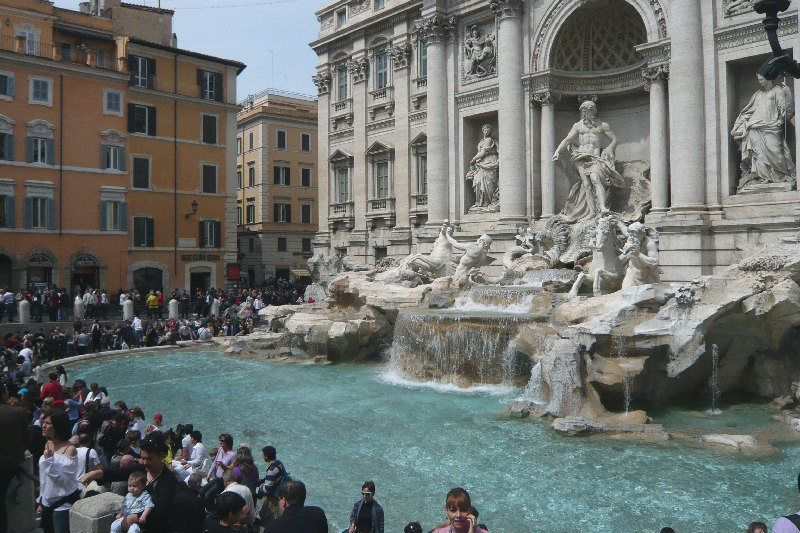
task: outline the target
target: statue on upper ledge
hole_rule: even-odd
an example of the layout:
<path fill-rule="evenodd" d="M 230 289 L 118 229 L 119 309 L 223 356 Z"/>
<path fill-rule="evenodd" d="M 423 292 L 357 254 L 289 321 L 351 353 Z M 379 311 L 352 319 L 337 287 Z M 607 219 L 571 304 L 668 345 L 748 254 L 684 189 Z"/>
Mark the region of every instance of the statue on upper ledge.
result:
<path fill-rule="evenodd" d="M 733 139 L 740 145 L 742 157 L 741 162 L 741 176 L 736 192 L 743 192 L 759 189 L 768 184 L 783 184 L 786 191 L 795 187 L 795 170 L 789 147 L 786 141 L 787 130 L 791 125 L 791 119 L 794 114 L 793 97 L 790 89 L 782 85 L 776 85 L 759 74 L 757 78 L 761 88 L 755 93 L 736 119 L 731 134 Z"/>
<path fill-rule="evenodd" d="M 469 32 L 464 41 L 464 70 L 466 79 L 479 78 L 496 73 L 496 61 L 494 35 L 490 34 L 483 36 L 477 24 L 470 27 Z"/>
<path fill-rule="evenodd" d="M 617 139 L 608 124 L 597 119 L 597 107 L 593 101 L 587 100 L 580 105 L 581 120 L 573 125 L 569 133 L 557 148 L 553 156 L 553 161 L 558 163 L 562 150 L 568 149 L 573 167 L 578 173 L 580 180 L 571 189 L 564 208 L 561 213 L 569 224 L 584 220 L 592 220 L 609 211 L 612 187 L 626 188 L 625 181 L 615 168 L 615 151 L 617 144 Z M 603 149 L 603 143 L 606 138 L 610 142 Z"/>
<path fill-rule="evenodd" d="M 466 175 L 466 181 L 472 181 L 472 186 L 475 193 L 475 204 L 470 208 L 469 213 L 499 212 L 499 199 L 498 176 L 499 162 L 498 143 L 492 136 L 492 125 L 486 124 L 482 126 L 483 139 L 479 142 L 477 153 L 470 162 L 470 168 Z"/>
<path fill-rule="evenodd" d="M 730 16 L 746 12 L 752 9 L 753 0 L 728 0 L 728 2 L 724 9 L 725 16 Z"/>

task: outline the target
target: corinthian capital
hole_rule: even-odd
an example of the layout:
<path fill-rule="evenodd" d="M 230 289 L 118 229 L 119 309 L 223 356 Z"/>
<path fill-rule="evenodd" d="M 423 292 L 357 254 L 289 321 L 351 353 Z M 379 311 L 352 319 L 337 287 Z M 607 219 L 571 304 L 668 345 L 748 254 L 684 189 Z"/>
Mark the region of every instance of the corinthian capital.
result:
<path fill-rule="evenodd" d="M 498 21 L 506 18 L 513 17 L 517 18 L 521 16 L 523 7 L 524 0 L 490 0 L 490 6 L 494 13 Z"/>
<path fill-rule="evenodd" d="M 317 75 L 312 76 L 312 80 L 317 87 L 319 96 L 324 95 L 330 93 L 330 88 L 332 76 L 329 70 L 325 69 L 326 70 L 319 71 Z"/>
<path fill-rule="evenodd" d="M 657 81 L 662 80 L 667 80 L 669 73 L 669 65 L 661 65 L 642 69 L 641 75 L 646 79 L 645 87 L 645 91 L 649 91 L 652 84 Z"/>
<path fill-rule="evenodd" d="M 436 13 L 426 18 L 414 28 L 414 33 L 418 39 L 430 43 L 437 43 L 444 42 L 452 37 L 456 25 L 454 17 L 449 17 Z"/>
<path fill-rule="evenodd" d="M 389 55 L 391 56 L 395 71 L 398 70 L 409 67 L 412 53 L 412 45 L 407 42 L 393 47 L 388 50 Z"/>
<path fill-rule="evenodd" d="M 349 59 L 346 66 L 352 77 L 353 83 L 358 83 L 366 81 L 369 70 L 369 62 L 367 58 L 363 58 L 359 59 Z"/>
<path fill-rule="evenodd" d="M 534 94 L 532 100 L 542 106 L 551 105 L 555 104 L 561 100 L 561 95 L 553 91 L 548 90 L 544 91 L 541 91 Z"/>

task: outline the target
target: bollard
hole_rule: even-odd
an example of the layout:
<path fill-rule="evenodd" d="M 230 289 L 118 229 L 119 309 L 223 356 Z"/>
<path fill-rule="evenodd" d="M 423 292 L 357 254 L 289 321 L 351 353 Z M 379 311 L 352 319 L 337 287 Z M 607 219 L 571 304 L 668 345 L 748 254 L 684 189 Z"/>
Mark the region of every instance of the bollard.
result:
<path fill-rule="evenodd" d="M 169 301 L 168 306 L 168 313 L 169 319 L 174 320 L 179 320 L 179 302 L 174 298 Z"/>
<path fill-rule="evenodd" d="M 21 324 L 26 324 L 30 323 L 30 302 L 26 299 L 22 299 L 18 304 L 18 322 Z"/>
<path fill-rule="evenodd" d="M 132 300 L 126 300 L 123 304 L 123 320 L 127 321 L 128 320 L 133 320 L 134 316 L 134 305 Z"/>

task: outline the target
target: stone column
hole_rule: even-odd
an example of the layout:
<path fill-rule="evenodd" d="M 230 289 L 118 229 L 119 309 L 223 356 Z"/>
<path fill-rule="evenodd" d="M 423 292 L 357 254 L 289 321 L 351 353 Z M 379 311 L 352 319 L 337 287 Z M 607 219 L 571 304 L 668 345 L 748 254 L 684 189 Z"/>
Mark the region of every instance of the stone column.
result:
<path fill-rule="evenodd" d="M 313 76 L 312 79 L 318 90 L 318 122 L 317 129 L 318 133 L 317 142 L 318 157 L 317 166 L 318 214 L 318 229 L 314 241 L 315 246 L 323 247 L 326 254 L 328 253 L 329 233 L 328 221 L 330 204 L 337 202 L 333 197 L 333 190 L 330 186 L 331 175 L 329 159 L 329 137 L 330 95 L 332 80 L 332 74 L 330 68 L 326 66 L 318 70 L 318 74 Z"/>
<path fill-rule="evenodd" d="M 650 139 L 651 189 L 652 213 L 664 213 L 669 206 L 669 153 L 667 95 L 667 86 L 666 81 L 669 69 L 667 65 L 644 69 L 642 73 L 647 81 L 644 89 L 650 93 Z"/>
<path fill-rule="evenodd" d="M 449 163 L 448 134 L 447 61 L 446 56 L 447 42 L 454 22 L 440 14 L 434 14 L 423 21 L 420 27 L 420 36 L 427 44 L 427 88 L 428 196 L 428 225 L 438 226 L 449 216 Z"/>
<path fill-rule="evenodd" d="M 705 130 L 703 82 L 704 76 L 700 1 L 695 0 L 672 0 L 670 18 L 679 22 L 671 27 L 671 54 L 669 94 L 670 126 L 671 211 L 697 211 L 705 209 Z"/>
<path fill-rule="evenodd" d="M 491 0 L 490 4 L 496 16 L 498 28 L 498 60 L 499 110 L 498 115 L 499 129 L 498 136 L 500 156 L 499 177 L 500 219 L 512 222 L 526 221 L 527 200 L 524 157 L 525 153 L 523 84 L 521 79 L 523 46 L 521 18 L 523 0 Z"/>
<path fill-rule="evenodd" d="M 409 216 L 411 187 L 410 180 L 405 178 L 410 172 L 401 172 L 400 169 L 406 169 L 409 161 L 409 127 L 395 127 L 394 134 L 394 167 L 392 172 L 393 188 L 392 194 L 395 198 L 395 217 L 397 229 L 409 227 Z M 400 42 L 390 49 L 393 69 L 394 107 L 392 112 L 394 117 L 407 117 L 409 113 L 409 92 L 412 46 L 409 42 Z"/>
<path fill-rule="evenodd" d="M 540 143 L 541 149 L 541 218 L 547 218 L 555 215 L 555 164 L 552 159 L 557 145 L 555 127 L 555 105 L 560 99 L 560 94 L 550 91 L 543 91 L 534 95 L 534 100 L 541 105 L 541 139 Z"/>

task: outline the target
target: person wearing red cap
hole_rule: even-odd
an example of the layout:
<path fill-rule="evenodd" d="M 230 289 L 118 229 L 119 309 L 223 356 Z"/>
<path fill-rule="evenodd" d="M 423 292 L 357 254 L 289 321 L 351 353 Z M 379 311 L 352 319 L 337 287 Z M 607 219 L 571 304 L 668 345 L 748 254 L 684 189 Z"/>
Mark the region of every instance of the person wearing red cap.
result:
<path fill-rule="evenodd" d="M 153 431 L 158 431 L 164 433 L 168 433 L 169 428 L 162 423 L 163 419 L 163 415 L 159 413 L 154 416 L 154 423 L 147 427 L 147 432 L 149 433 Z"/>
<path fill-rule="evenodd" d="M 58 373 L 52 372 L 48 376 L 50 381 L 42 387 L 41 392 L 41 398 L 46 398 L 50 397 L 56 400 L 61 400 L 62 392 L 62 387 L 58 380 Z M 63 401 L 62 404 L 63 407 Z"/>

